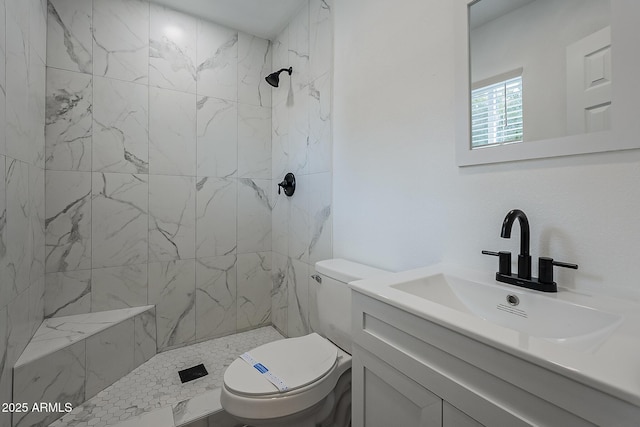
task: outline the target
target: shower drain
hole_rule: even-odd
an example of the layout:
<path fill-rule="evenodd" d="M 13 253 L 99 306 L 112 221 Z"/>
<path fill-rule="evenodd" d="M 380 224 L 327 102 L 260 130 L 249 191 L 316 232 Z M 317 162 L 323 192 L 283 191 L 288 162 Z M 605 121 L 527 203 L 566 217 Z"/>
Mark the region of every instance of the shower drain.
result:
<path fill-rule="evenodd" d="M 203 363 L 189 368 L 185 369 L 178 372 L 182 383 L 184 383 L 195 380 L 204 376 L 209 375 Z"/>

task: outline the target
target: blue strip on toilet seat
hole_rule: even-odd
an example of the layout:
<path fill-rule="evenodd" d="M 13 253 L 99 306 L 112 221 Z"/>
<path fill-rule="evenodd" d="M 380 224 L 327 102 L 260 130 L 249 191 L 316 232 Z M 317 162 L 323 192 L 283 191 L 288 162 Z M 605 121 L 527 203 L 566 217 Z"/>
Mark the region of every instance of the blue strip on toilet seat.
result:
<path fill-rule="evenodd" d="M 242 359 L 254 368 L 270 382 L 277 387 L 280 392 L 284 392 L 288 390 L 287 386 L 283 380 L 271 373 L 268 368 L 261 363 L 257 361 L 248 353 L 245 353 L 239 356 Z"/>

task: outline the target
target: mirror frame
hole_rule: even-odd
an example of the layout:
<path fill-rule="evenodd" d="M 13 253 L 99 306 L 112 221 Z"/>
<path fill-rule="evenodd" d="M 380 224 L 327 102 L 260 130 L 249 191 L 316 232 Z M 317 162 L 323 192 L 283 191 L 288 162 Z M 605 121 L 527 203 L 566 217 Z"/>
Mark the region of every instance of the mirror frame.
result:
<path fill-rule="evenodd" d="M 637 27 L 637 18 L 640 14 L 640 1 L 618 0 L 611 0 L 612 62 L 612 93 L 611 126 L 610 130 L 586 134 L 570 135 L 556 138 L 475 149 L 471 150 L 470 127 L 470 85 L 469 19 L 468 8 L 479 0 L 454 0 L 455 36 L 454 44 L 455 76 L 455 120 L 456 158 L 458 166 L 465 166 L 506 162 L 593 153 L 635 149 L 640 148 L 640 47 L 640 31 Z"/>

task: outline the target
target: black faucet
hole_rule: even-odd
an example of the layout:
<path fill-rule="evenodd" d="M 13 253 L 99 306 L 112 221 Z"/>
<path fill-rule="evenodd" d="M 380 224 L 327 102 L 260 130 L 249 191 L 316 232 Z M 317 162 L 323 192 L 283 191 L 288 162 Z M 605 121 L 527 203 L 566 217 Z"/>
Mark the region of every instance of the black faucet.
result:
<path fill-rule="evenodd" d="M 579 265 L 554 261 L 552 258 L 544 257 L 539 257 L 539 278 L 531 277 L 531 257 L 529 253 L 530 241 L 530 232 L 528 219 L 524 212 L 518 209 L 514 209 L 507 213 L 502 225 L 501 234 L 501 238 L 510 238 L 513 224 L 517 217 L 520 225 L 520 253 L 518 256 L 518 271 L 516 276 L 511 273 L 511 253 L 502 251 L 500 252 L 482 251 L 483 254 L 495 256 L 499 256 L 499 270 L 496 274 L 496 280 L 505 283 L 536 290 L 547 292 L 557 292 L 557 284 L 553 280 L 553 266 L 558 266 L 568 268 L 577 269 Z"/>
<path fill-rule="evenodd" d="M 507 213 L 502 225 L 501 234 L 501 238 L 510 238 L 513 224 L 516 218 L 519 220 L 520 230 L 520 253 L 518 256 L 518 269 L 517 276 L 518 278 L 530 280 L 531 278 L 531 257 L 529 253 L 530 241 L 530 232 L 528 219 L 525 213 L 517 208 Z"/>

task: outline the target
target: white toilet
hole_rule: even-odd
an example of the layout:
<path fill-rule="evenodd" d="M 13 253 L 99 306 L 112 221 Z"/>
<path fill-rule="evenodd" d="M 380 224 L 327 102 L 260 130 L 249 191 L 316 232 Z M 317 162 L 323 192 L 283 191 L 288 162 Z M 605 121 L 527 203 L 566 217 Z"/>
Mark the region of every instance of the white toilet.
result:
<path fill-rule="evenodd" d="M 319 276 L 310 286 L 317 286 L 317 307 L 319 319 L 318 331 L 302 337 L 279 340 L 255 348 L 234 361 L 225 371 L 221 399 L 221 403 L 225 411 L 250 426 L 304 427 L 308 426 L 345 427 L 350 424 L 351 386 L 351 291 L 347 284 L 352 281 L 388 273 L 381 270 L 341 259 L 332 259 L 316 263 L 316 270 Z"/>

